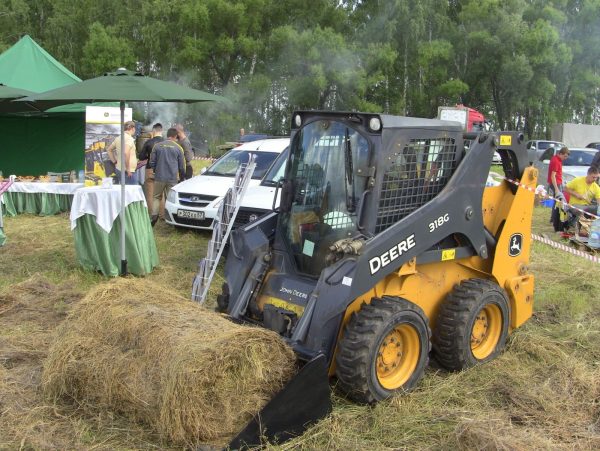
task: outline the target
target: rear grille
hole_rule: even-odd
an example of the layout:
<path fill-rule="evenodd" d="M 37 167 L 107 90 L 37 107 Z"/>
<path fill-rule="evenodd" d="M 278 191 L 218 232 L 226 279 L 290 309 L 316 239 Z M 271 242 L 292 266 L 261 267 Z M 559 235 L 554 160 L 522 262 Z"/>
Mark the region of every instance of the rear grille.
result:
<path fill-rule="evenodd" d="M 176 214 L 172 215 L 174 222 L 179 224 L 199 227 L 210 228 L 214 219 L 206 219 L 202 220 L 187 218 L 181 218 Z"/>
<path fill-rule="evenodd" d="M 394 154 L 392 164 L 388 166 L 383 179 L 381 194 L 377 216 L 376 233 L 383 231 L 431 200 L 444 188 L 456 168 L 456 160 L 457 150 L 454 139 L 442 137 L 433 139 L 411 139 L 406 145 L 402 151 Z"/>
<path fill-rule="evenodd" d="M 205 207 L 211 202 L 218 198 L 218 196 L 205 195 L 194 193 L 188 193 L 180 192 L 178 195 L 179 199 L 179 203 L 184 206 L 195 207 Z"/>
<path fill-rule="evenodd" d="M 234 227 L 242 226 L 257 219 L 261 216 L 270 210 L 259 209 L 255 209 L 239 208 L 238 212 L 234 221 Z M 250 220 L 253 215 L 257 216 L 252 221 Z"/>

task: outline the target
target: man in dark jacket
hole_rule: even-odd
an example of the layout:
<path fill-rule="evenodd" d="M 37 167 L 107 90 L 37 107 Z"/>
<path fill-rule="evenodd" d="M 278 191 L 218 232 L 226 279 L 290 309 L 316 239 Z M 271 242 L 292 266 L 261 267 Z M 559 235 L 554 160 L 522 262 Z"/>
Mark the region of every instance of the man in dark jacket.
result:
<path fill-rule="evenodd" d="M 174 127 L 178 133 L 178 138 L 177 143 L 183 148 L 186 165 L 186 179 L 193 178 L 193 169 L 191 165 L 193 154 L 192 146 L 188 137 L 184 130 L 183 125 L 177 123 Z"/>
<path fill-rule="evenodd" d="M 180 181 L 185 180 L 185 162 L 183 149 L 177 142 L 178 131 L 174 128 L 170 128 L 167 132 L 167 139 L 155 144 L 150 155 L 148 166 L 153 169 L 154 175 L 154 189 L 151 222 L 153 226 L 157 222 L 161 198 L 163 194 L 166 196 L 171 188 Z"/>
<path fill-rule="evenodd" d="M 145 142 L 140 153 L 139 158 L 140 162 L 144 160 L 148 161 L 150 157 L 152 149 L 154 145 L 164 140 L 163 135 L 163 129 L 162 124 L 158 123 L 153 125 L 151 135 L 153 136 Z M 146 163 L 144 185 L 144 191 L 147 203 L 150 209 L 153 202 L 154 170 L 149 167 L 147 161 Z"/>

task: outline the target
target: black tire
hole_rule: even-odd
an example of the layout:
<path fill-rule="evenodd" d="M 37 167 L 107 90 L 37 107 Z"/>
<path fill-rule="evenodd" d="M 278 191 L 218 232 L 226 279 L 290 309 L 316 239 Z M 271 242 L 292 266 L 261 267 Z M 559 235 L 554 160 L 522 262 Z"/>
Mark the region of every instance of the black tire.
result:
<path fill-rule="evenodd" d="M 370 304 L 364 304 L 359 312 L 354 314 L 347 325 L 339 344 L 336 362 L 337 387 L 350 398 L 359 403 L 373 403 L 387 398 L 400 392 L 405 392 L 413 388 L 421 378 L 428 364 L 431 346 L 428 319 L 420 307 L 401 298 L 393 297 L 373 298 Z M 408 342 L 409 346 L 401 347 Z"/>
<path fill-rule="evenodd" d="M 450 370 L 462 370 L 493 359 L 504 349 L 508 332 L 510 313 L 508 298 L 504 290 L 494 282 L 483 279 L 469 279 L 463 281 L 453 289 L 441 305 L 433 335 L 433 347 L 436 360 L 444 367 Z"/>

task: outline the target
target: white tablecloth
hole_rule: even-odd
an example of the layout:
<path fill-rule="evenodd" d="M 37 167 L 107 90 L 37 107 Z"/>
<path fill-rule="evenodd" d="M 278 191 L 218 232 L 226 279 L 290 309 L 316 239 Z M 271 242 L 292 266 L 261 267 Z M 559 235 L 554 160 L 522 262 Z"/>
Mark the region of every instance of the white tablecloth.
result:
<path fill-rule="evenodd" d="M 81 188 L 85 185 L 82 183 L 61 183 L 39 182 L 15 182 L 9 187 L 8 192 L 23 193 L 38 193 L 61 194 L 66 194 L 73 195 L 77 189 Z"/>
<path fill-rule="evenodd" d="M 94 215 L 96 218 L 96 223 L 109 234 L 114 221 L 118 216 L 120 212 L 121 198 L 121 185 L 115 185 L 110 188 L 104 188 L 97 186 L 80 188 L 75 193 L 70 213 L 71 231 L 77 226 L 76 219 L 86 214 Z M 144 194 L 142 188 L 138 185 L 127 185 L 125 191 L 125 207 L 134 202 L 141 201 L 147 206 Z"/>

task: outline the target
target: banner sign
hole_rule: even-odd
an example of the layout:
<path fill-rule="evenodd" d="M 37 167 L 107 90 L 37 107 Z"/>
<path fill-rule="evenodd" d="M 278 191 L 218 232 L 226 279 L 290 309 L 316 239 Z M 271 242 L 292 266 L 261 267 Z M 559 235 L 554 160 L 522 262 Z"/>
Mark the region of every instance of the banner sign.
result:
<path fill-rule="evenodd" d="M 86 106 L 85 160 L 85 174 L 86 184 L 99 184 L 104 177 L 108 177 L 114 175 L 115 171 L 115 166 L 110 160 L 106 150 L 116 137 L 120 136 L 121 130 L 121 117 L 120 108 L 114 107 Z M 125 122 L 132 120 L 132 108 L 125 108 L 124 117 Z"/>

